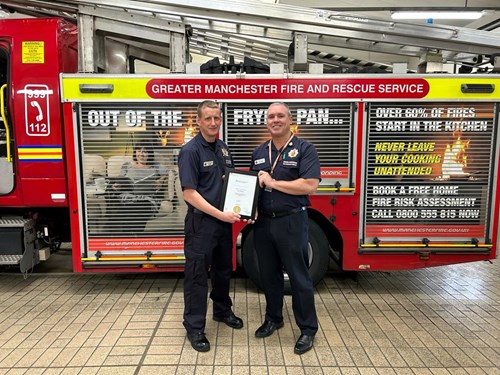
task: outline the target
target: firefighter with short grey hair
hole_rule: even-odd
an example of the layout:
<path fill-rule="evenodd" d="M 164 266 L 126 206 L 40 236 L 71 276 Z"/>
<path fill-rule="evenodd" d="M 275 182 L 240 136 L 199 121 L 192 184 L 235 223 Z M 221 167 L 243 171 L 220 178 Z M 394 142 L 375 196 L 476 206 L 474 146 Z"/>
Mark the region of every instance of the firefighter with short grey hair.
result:
<path fill-rule="evenodd" d="M 318 324 L 314 301 L 313 283 L 308 271 L 308 215 L 306 207 L 310 205 L 308 195 L 317 189 L 320 179 L 320 164 L 317 152 L 314 146 L 308 142 L 295 136 L 291 131 L 292 115 L 287 104 L 279 102 L 269 105 L 267 112 L 267 128 L 272 138 L 259 146 L 253 151 L 251 169 L 258 172 L 259 184 L 263 189 L 259 198 L 258 216 L 253 230 L 262 286 L 266 299 L 265 321 L 255 332 L 256 337 L 267 337 L 283 326 L 284 267 L 289 276 L 292 294 L 292 305 L 295 319 L 301 333 L 294 347 L 295 354 L 303 354 L 312 348 L 315 335 L 318 329 Z"/>

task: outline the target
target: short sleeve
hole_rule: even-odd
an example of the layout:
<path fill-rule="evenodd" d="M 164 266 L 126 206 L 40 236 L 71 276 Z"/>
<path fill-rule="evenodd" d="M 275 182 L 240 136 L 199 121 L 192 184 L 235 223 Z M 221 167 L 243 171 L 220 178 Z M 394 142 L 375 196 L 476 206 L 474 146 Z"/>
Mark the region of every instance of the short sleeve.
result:
<path fill-rule="evenodd" d="M 302 158 L 300 159 L 299 176 L 304 179 L 313 178 L 321 179 L 320 168 L 320 163 L 316 148 L 312 144 L 308 142 L 304 142 L 302 145 Z"/>
<path fill-rule="evenodd" d="M 199 165 L 199 158 L 197 154 L 194 150 L 190 149 L 182 149 L 179 155 L 178 163 L 179 171 L 179 177 L 181 184 L 182 188 L 188 188 L 197 189 L 198 185 Z"/>

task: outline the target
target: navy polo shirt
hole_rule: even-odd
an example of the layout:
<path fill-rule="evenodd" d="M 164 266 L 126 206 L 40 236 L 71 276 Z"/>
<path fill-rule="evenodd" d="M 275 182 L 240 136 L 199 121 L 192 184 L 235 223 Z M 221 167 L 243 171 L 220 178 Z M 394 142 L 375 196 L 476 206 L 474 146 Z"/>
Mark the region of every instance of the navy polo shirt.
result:
<path fill-rule="evenodd" d="M 274 170 L 272 177 L 276 180 L 282 180 L 289 181 L 301 178 L 307 179 L 312 178 L 320 179 L 320 164 L 318 155 L 314 146 L 310 143 L 297 137 L 293 137 L 286 147 Z M 284 212 L 303 206 L 310 206 L 308 195 L 292 195 L 274 189 L 270 192 L 262 189 L 259 198 L 259 206 L 263 211 Z M 251 170 L 258 171 L 262 170 L 270 172 L 273 164 L 280 153 L 271 142 L 271 162 L 269 159 L 269 151 L 268 146 L 271 140 L 263 143 L 254 150 L 252 157 Z"/>
<path fill-rule="evenodd" d="M 226 144 L 217 138 L 214 151 L 210 145 L 199 132 L 197 135 L 181 148 L 178 161 L 180 182 L 183 188 L 191 188 L 196 190 L 212 205 L 219 208 L 222 194 L 223 178 L 226 167 L 233 168 L 233 159 Z"/>

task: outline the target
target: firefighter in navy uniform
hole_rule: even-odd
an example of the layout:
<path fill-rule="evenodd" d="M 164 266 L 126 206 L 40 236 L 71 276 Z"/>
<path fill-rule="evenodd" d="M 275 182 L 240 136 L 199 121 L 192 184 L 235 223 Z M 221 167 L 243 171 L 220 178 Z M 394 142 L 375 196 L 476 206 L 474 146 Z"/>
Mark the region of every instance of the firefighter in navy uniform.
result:
<path fill-rule="evenodd" d="M 266 299 L 266 308 L 265 321 L 255 332 L 255 337 L 267 337 L 284 325 L 282 312 L 284 293 L 283 265 L 289 276 L 292 294 L 292 306 L 296 322 L 301 332 L 293 351 L 298 354 L 303 354 L 312 348 L 315 335 L 318 329 L 318 324 L 314 301 L 314 290 L 312 280 L 308 271 L 308 216 L 306 207 L 310 205 L 308 195 L 317 189 L 320 179 L 320 163 L 315 147 L 306 141 L 294 136 L 290 129 L 292 118 L 288 105 L 284 103 L 274 103 L 269 106 L 267 113 L 267 128 L 271 135 L 271 140 L 263 143 L 253 151 L 251 169 L 258 172 L 259 183 L 262 189 L 259 200 L 258 217 L 254 226 L 254 238 L 260 272 L 260 276 Z"/>
<path fill-rule="evenodd" d="M 238 214 L 231 212 L 223 212 L 218 209 L 222 193 L 225 167 L 233 168 L 233 160 L 226 144 L 216 137 L 222 122 L 221 111 L 217 103 L 213 101 L 203 101 L 198 105 L 197 120 L 200 131 L 193 139 L 183 146 L 179 154 L 179 174 L 184 199 L 188 205 L 188 209 L 185 220 L 185 239 L 184 302 L 184 322 L 188 339 L 195 350 L 202 352 L 210 350 L 210 344 L 205 335 L 205 328 L 207 308 L 208 278 L 211 278 L 212 286 L 210 297 L 213 302 L 213 319 L 224 323 L 237 330 L 243 327 L 243 320 L 235 316 L 231 308 L 232 302 L 229 293 L 232 268 L 232 223 L 242 220 Z"/>

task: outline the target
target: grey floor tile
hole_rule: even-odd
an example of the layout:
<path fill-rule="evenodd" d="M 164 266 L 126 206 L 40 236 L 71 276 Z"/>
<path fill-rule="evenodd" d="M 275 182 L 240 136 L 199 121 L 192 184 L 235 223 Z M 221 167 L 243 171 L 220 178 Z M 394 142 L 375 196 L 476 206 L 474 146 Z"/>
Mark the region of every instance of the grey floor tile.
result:
<path fill-rule="evenodd" d="M 477 263 L 389 273 L 368 272 L 360 274 L 357 281 L 335 274 L 329 275 L 317 286 L 316 303 L 320 326 L 313 350 L 301 356 L 293 354 L 293 346 L 299 333 L 293 315 L 290 296 L 286 296 L 284 307 L 285 327 L 265 340 L 254 338 L 254 332 L 264 319 L 265 297 L 246 278 L 235 278 L 231 290 L 235 312 L 244 319 L 245 327 L 241 330 L 234 330 L 207 317 L 206 332 L 213 349 L 207 353 L 196 353 L 186 339 L 182 324 L 183 298 L 181 274 L 132 275 L 120 276 L 101 274 L 95 276 L 74 274 L 63 275 L 35 274 L 25 280 L 13 274 L 0 274 L 0 373 L 11 374 L 204 374 L 285 374 L 332 374 L 463 375 L 476 374 L 499 375 L 500 343 L 500 262 L 494 260 L 493 264 Z"/>

